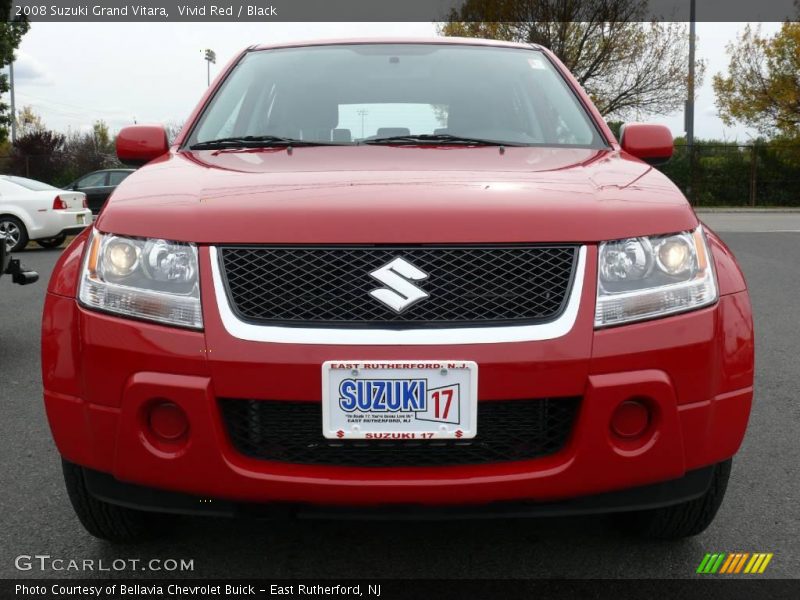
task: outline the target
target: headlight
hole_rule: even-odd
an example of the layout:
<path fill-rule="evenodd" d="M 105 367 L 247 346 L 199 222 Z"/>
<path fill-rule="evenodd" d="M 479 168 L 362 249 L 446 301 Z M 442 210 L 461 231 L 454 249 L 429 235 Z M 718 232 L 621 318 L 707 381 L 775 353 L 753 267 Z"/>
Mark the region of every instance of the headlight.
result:
<path fill-rule="evenodd" d="M 85 257 L 79 293 L 80 302 L 88 307 L 125 316 L 196 329 L 202 329 L 203 325 L 199 291 L 197 249 L 193 244 L 173 242 L 157 239 L 139 239 L 99 233 L 95 231 L 90 239 L 89 247 Z"/>
<path fill-rule="evenodd" d="M 601 327 L 654 318 L 695 309 L 714 303 L 717 299 L 717 288 L 710 257 L 702 227 L 692 232 L 662 236 L 633 238 L 602 243 L 599 249 L 598 280 L 595 326 Z"/>

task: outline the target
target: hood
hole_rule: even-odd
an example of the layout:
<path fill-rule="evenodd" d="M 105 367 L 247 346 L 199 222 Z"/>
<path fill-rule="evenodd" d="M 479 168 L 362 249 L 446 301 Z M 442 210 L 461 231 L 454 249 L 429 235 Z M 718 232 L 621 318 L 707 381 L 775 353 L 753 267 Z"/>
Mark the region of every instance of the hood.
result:
<path fill-rule="evenodd" d="M 699 223 L 687 201 L 665 176 L 643 163 L 615 150 L 515 147 L 322 146 L 310 147 L 169 153 L 128 177 L 117 189 L 95 225 L 103 232 L 204 243 L 286 243 L 290 244 L 395 243 L 588 242 L 693 229 Z"/>

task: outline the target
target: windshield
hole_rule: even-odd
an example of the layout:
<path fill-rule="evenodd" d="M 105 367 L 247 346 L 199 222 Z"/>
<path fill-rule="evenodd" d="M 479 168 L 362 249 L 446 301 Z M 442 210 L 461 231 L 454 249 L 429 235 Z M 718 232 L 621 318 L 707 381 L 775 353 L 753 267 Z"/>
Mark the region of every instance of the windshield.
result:
<path fill-rule="evenodd" d="M 246 55 L 233 70 L 202 115 L 187 142 L 189 146 L 214 140 L 271 136 L 309 142 L 348 144 L 396 136 L 454 136 L 524 145 L 587 147 L 605 147 L 603 142 L 578 99 L 544 54 L 538 50 L 443 44 L 356 44 L 316 46 L 254 51 Z"/>
<path fill-rule="evenodd" d="M 46 183 L 26 178 L 15 176 L 6 176 L 3 178 L 7 181 L 32 191 L 41 191 L 58 189 Z"/>

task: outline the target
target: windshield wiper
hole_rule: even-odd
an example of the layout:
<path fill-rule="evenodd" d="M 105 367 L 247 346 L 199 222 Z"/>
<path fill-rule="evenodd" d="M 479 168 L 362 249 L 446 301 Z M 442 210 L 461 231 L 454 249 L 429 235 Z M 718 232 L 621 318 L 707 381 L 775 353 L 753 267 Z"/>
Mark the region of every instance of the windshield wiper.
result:
<path fill-rule="evenodd" d="M 330 142 L 307 140 L 302 140 L 270 135 L 262 135 L 258 136 L 243 136 L 222 138 L 195 143 L 189 149 L 196 150 L 238 148 L 262 148 L 278 146 L 311 146 L 334 145 L 341 145 Z"/>
<path fill-rule="evenodd" d="M 418 134 L 414 135 L 403 135 L 375 138 L 363 140 L 361 143 L 368 144 L 381 144 L 404 143 L 413 144 L 420 143 L 443 144 L 481 145 L 488 146 L 518 146 L 523 145 L 518 143 L 460 136 L 449 134 Z"/>

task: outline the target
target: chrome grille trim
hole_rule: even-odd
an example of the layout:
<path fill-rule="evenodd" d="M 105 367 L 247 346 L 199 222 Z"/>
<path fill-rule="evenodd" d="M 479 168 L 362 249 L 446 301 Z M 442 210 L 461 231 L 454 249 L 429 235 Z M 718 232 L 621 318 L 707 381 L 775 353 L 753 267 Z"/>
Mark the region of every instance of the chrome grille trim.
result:
<path fill-rule="evenodd" d="M 556 320 L 540 324 L 504 326 L 483 326 L 479 327 L 390 329 L 386 328 L 341 328 L 327 327 L 321 328 L 290 326 L 258 325 L 245 322 L 237 317 L 231 307 L 221 272 L 218 249 L 212 245 L 209 249 L 214 293 L 218 312 L 225 330 L 232 336 L 238 339 L 256 342 L 339 346 L 362 345 L 385 346 L 420 346 L 505 343 L 549 340 L 564 336 L 571 330 L 576 322 L 585 282 L 587 246 L 580 246 L 572 286 L 567 304 L 561 314 Z"/>

